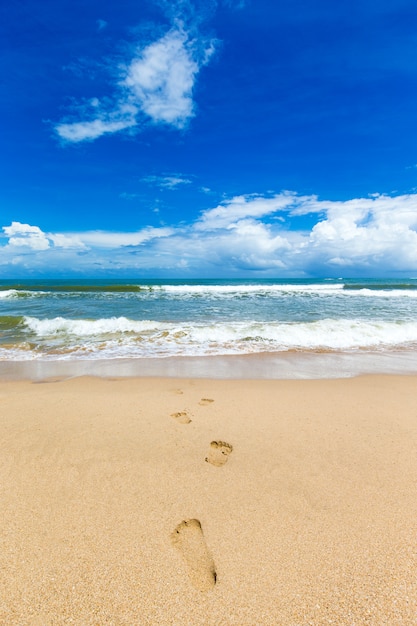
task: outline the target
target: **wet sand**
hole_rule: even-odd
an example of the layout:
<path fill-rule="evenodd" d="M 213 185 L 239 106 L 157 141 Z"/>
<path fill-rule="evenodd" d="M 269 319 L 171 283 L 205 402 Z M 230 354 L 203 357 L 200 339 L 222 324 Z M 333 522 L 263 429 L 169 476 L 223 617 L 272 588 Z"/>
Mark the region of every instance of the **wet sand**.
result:
<path fill-rule="evenodd" d="M 86 376 L 113 377 L 145 377 L 239 379 L 269 379 L 273 380 L 300 379 L 331 379 L 373 374 L 392 375 L 417 375 L 417 352 L 413 350 L 373 352 L 368 351 L 336 352 L 308 352 L 292 351 L 238 355 L 222 355 L 186 357 L 180 356 L 165 358 L 90 359 L 46 360 L 39 359 L 23 361 L 0 361 L 0 380 L 28 380 L 41 381 L 46 378 L 57 377 L 64 378 Z"/>
<path fill-rule="evenodd" d="M 82 626 L 98 625 L 253 626 L 257 625 L 320 626 L 327 624 L 391 626 L 417 623 L 417 376 L 363 376 L 355 378 L 324 380 L 226 380 L 158 378 L 109 379 L 86 377 L 63 380 L 51 377 L 46 382 L 0 381 L 1 557 L 0 624 L 24 626 L 74 624 Z"/>

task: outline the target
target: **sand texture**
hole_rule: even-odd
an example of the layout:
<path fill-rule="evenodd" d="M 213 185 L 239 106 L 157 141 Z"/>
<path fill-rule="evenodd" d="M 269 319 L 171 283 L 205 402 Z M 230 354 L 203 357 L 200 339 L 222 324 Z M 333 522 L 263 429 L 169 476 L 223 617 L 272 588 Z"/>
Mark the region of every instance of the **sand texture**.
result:
<path fill-rule="evenodd" d="M 42 626 L 71 624 L 81 626 L 229 626 L 417 625 L 417 376 L 366 376 L 351 379 L 303 381 L 248 381 L 189 379 L 104 379 L 84 377 L 35 383 L 24 381 L 0 381 L 0 624 L 6 626 Z"/>

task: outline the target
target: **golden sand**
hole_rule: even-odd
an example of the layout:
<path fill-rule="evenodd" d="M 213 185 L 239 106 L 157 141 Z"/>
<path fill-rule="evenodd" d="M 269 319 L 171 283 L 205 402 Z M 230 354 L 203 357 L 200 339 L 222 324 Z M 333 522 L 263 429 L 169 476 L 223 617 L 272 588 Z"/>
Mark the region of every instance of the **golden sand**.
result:
<path fill-rule="evenodd" d="M 387 625 L 417 625 L 417 376 L 368 376 L 343 380 L 282 381 L 77 378 L 40 384 L 28 382 L 0 382 L 0 469 L 1 473 L 0 624 L 7 626 L 90 625 L 260 626 Z"/>

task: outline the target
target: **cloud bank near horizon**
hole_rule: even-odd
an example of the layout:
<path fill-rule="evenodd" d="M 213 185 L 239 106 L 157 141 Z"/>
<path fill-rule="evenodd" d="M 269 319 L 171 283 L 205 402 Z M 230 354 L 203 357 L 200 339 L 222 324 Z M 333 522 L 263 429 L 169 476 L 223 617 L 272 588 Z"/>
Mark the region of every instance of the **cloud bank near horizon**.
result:
<path fill-rule="evenodd" d="M 0 237 L 0 275 L 77 275 L 82 276 L 111 275 L 164 275 L 168 277 L 231 276 L 254 275 L 277 276 L 360 275 L 367 276 L 417 271 L 417 193 L 394 197 L 382 195 L 345 201 L 324 201 L 315 196 L 301 196 L 291 192 L 283 192 L 270 196 L 255 195 L 236 196 L 202 212 L 193 223 L 156 227 L 146 227 L 136 232 L 87 231 L 83 232 L 45 232 L 38 226 L 15 222 L 2 228 L 3 233 Z M 309 216 L 315 225 L 308 229 L 296 229 L 293 224 L 302 216 Z"/>

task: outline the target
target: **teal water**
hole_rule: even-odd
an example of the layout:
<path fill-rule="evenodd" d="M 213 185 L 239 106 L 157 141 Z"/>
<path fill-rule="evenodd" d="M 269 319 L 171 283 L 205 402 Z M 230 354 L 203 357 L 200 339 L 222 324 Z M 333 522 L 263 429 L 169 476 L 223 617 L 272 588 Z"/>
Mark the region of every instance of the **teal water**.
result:
<path fill-rule="evenodd" d="M 305 353 L 385 353 L 395 351 L 414 353 L 417 349 L 417 277 L 406 280 L 357 280 L 228 280 L 152 281 L 124 280 L 58 281 L 54 280 L 2 281 L 0 285 L 0 361 L 54 360 L 145 359 L 172 357 Z"/>

